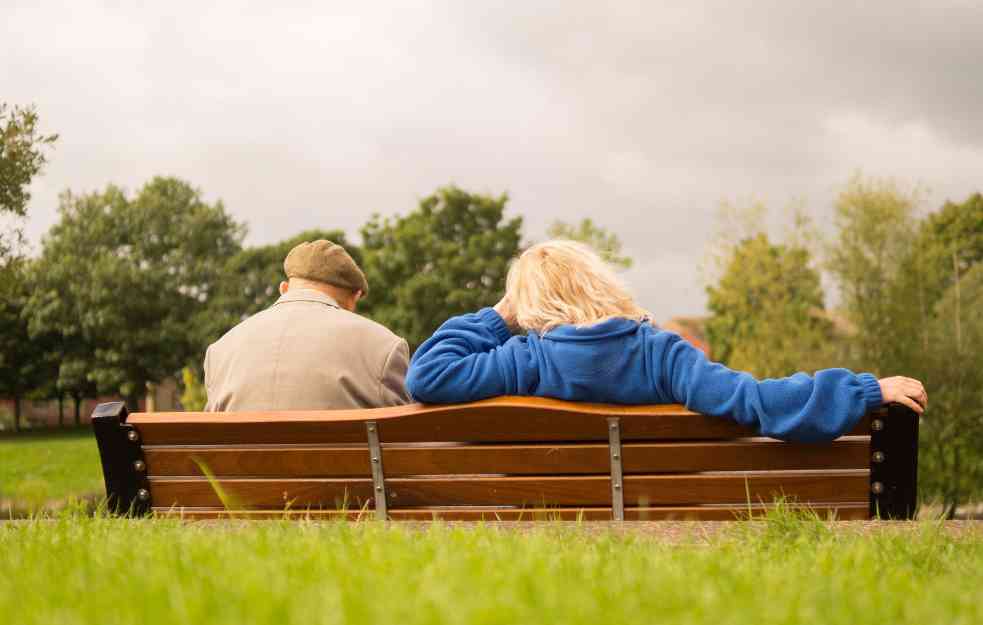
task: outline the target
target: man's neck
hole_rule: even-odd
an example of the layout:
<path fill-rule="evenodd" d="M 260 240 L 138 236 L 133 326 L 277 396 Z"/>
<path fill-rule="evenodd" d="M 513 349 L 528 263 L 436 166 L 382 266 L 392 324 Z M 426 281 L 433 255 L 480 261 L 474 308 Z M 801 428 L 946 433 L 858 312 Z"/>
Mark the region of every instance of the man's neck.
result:
<path fill-rule="evenodd" d="M 351 310 L 349 303 L 353 295 L 346 290 L 325 283 L 297 278 L 290 278 L 288 292 L 304 289 L 313 290 L 326 295 L 338 303 L 338 305 L 347 310 Z"/>

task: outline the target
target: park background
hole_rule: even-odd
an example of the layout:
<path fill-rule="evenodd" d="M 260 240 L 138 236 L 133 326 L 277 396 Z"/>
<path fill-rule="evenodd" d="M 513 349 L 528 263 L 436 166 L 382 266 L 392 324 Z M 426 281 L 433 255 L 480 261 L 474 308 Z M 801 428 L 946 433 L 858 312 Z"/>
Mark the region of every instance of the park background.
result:
<path fill-rule="evenodd" d="M 200 406 L 201 357 L 206 346 L 239 320 L 273 302 L 285 252 L 297 241 L 323 236 L 346 245 L 367 271 L 372 291 L 360 310 L 418 345 L 445 317 L 496 302 L 509 259 L 532 242 L 559 235 L 585 239 L 610 257 L 656 322 L 698 341 L 716 359 L 764 377 L 835 366 L 922 378 L 932 400 L 921 427 L 921 496 L 949 515 L 983 494 L 983 113 L 983 92 L 965 71 L 983 56 L 983 14 L 972 2 L 809 9 L 772 2 L 677 8 L 629 2 L 615 10 L 580 2 L 504 9 L 480 3 L 370 4 L 343 13 L 287 4 L 255 10 L 222 2 L 203 9 L 176 2 L 165 9 L 16 1 L 5 7 L 0 128 L 2 135 L 0 317 L 0 499 L 8 509 L 29 510 L 99 493 L 95 448 L 85 432 L 53 433 L 50 429 L 84 423 L 96 398 L 121 398 L 147 409 Z"/>

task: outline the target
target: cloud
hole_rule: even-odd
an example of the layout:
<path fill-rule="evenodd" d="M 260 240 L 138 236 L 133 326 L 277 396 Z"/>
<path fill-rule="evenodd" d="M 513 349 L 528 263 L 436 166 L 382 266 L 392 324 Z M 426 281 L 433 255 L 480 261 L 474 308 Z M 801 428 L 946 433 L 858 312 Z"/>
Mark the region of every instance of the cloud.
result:
<path fill-rule="evenodd" d="M 195 3 L 180 1 L 159 5 L 81 0 L 69 4 L 13 1 L 0 28 L 0 82 L 5 100 L 37 103 L 45 126 L 62 135 L 47 172 L 36 184 L 29 231 L 35 241 L 55 220 L 58 191 L 98 189 L 111 182 L 134 189 L 155 174 L 182 175 L 250 224 L 252 243 L 275 241 L 308 227 L 340 227 L 354 233 L 372 212 L 405 212 L 437 186 L 451 182 L 480 191 L 510 193 L 512 213 L 524 216 L 530 238 L 542 237 L 551 220 L 590 217 L 618 233 L 637 262 L 625 277 L 657 318 L 701 312 L 705 299 L 698 270 L 711 237 L 720 200 L 758 197 L 776 210 L 802 196 L 822 221 L 837 190 L 855 169 L 925 184 L 936 204 L 978 189 L 983 137 L 983 84 L 973 74 L 983 53 L 983 10 L 974 2 L 868 2 L 861 5 L 772 2 L 663 3 L 624 1 L 613 5 L 575 0 L 536 2 Z"/>

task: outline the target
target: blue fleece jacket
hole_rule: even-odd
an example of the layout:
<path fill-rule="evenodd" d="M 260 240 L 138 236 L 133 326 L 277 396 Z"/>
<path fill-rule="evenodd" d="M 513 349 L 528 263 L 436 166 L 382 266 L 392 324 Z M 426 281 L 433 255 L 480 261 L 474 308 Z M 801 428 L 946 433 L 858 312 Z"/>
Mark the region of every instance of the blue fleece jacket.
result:
<path fill-rule="evenodd" d="M 416 400 L 431 403 L 457 403 L 504 395 L 531 395 L 577 401 L 629 404 L 679 403 L 702 414 L 730 418 L 765 435 L 781 439 L 808 442 L 831 440 L 850 430 L 867 411 L 883 404 L 878 380 L 869 373 L 855 374 L 845 369 L 825 369 L 812 376 L 802 373 L 781 379 L 759 380 L 708 360 L 703 353 L 676 334 L 660 330 L 650 324 L 617 318 L 588 327 L 560 326 L 541 335 L 513 336 L 502 319 L 491 307 L 447 320 L 414 354 L 406 380 L 407 388 Z"/>

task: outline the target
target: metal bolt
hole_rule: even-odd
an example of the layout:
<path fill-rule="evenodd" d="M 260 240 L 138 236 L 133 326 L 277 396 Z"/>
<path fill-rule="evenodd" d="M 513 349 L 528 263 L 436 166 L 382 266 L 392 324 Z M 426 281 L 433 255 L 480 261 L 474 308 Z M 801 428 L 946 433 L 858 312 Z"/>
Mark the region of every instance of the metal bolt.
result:
<path fill-rule="evenodd" d="M 883 430 L 884 426 L 883 420 L 879 419 L 874 419 L 871 424 L 872 431 L 879 431 Z"/>
<path fill-rule="evenodd" d="M 375 427 L 373 426 L 369 426 L 368 431 L 371 432 L 375 432 Z"/>
<path fill-rule="evenodd" d="M 619 490 L 621 488 L 621 484 L 619 483 L 615 483 L 613 486 L 615 490 Z"/>
<path fill-rule="evenodd" d="M 144 471 L 146 467 L 144 462 L 140 460 L 136 460 L 133 464 L 134 469 L 138 472 L 142 472 Z"/>
<path fill-rule="evenodd" d="M 613 422 L 610 426 L 610 429 L 613 430 L 617 430 L 617 424 L 613 424 Z"/>
<path fill-rule="evenodd" d="M 380 486 L 376 486 L 375 488 L 376 492 L 382 492 L 382 487 Z"/>
<path fill-rule="evenodd" d="M 882 463 L 885 459 L 885 454 L 881 451 L 875 451 L 872 455 L 872 460 L 876 463 Z"/>
<path fill-rule="evenodd" d="M 616 453 L 612 455 L 612 458 L 616 460 L 620 458 L 620 455 Z"/>
<path fill-rule="evenodd" d="M 129 430 L 127 434 L 127 437 L 129 441 L 133 442 L 137 442 L 139 439 L 139 434 L 134 430 Z"/>
<path fill-rule="evenodd" d="M 372 457 L 371 461 L 374 463 L 378 463 L 379 462 L 379 458 L 377 457 Z"/>
<path fill-rule="evenodd" d="M 871 489 L 874 494 L 881 494 L 884 489 L 882 482 L 872 482 Z"/>
<path fill-rule="evenodd" d="M 146 489 L 139 489 L 137 492 L 137 497 L 142 501 L 146 501 L 150 499 L 150 492 Z"/>

